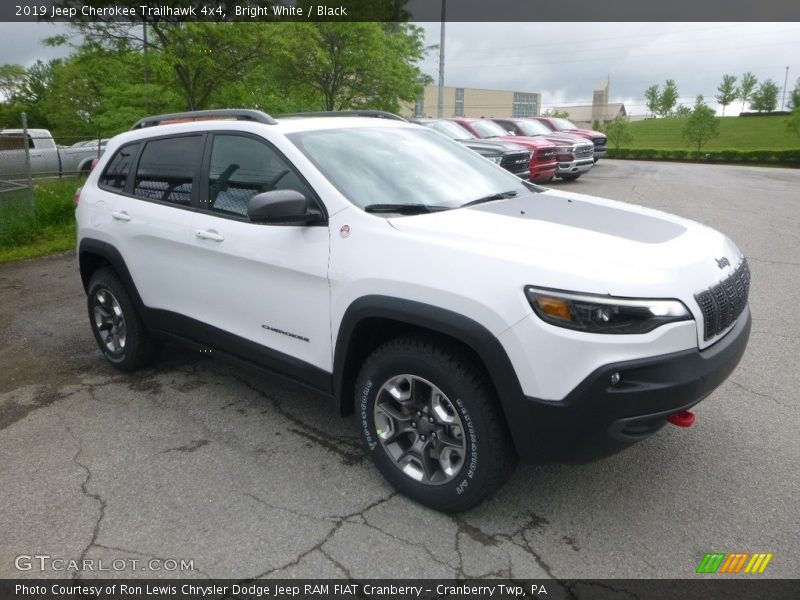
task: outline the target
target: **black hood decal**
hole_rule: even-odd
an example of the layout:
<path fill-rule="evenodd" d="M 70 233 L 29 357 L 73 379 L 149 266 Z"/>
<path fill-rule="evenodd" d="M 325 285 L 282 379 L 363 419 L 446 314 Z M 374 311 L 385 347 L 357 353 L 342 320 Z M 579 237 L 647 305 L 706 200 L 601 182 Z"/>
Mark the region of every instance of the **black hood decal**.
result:
<path fill-rule="evenodd" d="M 477 205 L 468 209 L 524 219 L 543 221 L 591 231 L 642 243 L 653 244 L 665 243 L 682 235 L 687 229 L 681 225 L 658 217 L 554 195 L 536 194 L 527 194 L 519 197 Z"/>

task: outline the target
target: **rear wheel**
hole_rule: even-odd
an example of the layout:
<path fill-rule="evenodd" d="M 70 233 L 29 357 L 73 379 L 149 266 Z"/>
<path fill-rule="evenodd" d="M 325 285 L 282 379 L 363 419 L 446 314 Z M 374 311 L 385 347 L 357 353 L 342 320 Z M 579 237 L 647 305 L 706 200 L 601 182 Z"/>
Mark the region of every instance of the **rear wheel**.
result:
<path fill-rule="evenodd" d="M 492 387 L 482 369 L 466 352 L 444 340 L 420 334 L 395 339 L 378 348 L 365 362 L 356 385 L 362 434 L 366 448 L 380 471 L 393 486 L 412 499 L 438 510 L 454 512 L 470 508 L 498 489 L 512 470 L 515 458 Z"/>
<path fill-rule="evenodd" d="M 106 358 L 119 370 L 132 371 L 150 363 L 155 359 L 161 345 L 149 334 L 135 309 L 128 293 L 112 269 L 103 268 L 96 271 L 91 277 L 87 294 L 88 311 L 92 330 L 98 345 Z"/>

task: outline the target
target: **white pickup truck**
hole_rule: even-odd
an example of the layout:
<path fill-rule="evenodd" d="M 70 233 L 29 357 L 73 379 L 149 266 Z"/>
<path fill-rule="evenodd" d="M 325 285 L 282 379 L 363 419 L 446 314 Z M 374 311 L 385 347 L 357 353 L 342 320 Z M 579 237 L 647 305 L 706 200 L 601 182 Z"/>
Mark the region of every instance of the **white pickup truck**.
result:
<path fill-rule="evenodd" d="M 91 170 L 92 161 L 99 156 L 97 146 L 65 147 L 56 145 L 51 133 L 43 129 L 28 129 L 26 141 L 23 129 L 5 129 L 0 131 L 0 179 L 12 180 L 27 177 L 24 148 L 27 142 L 30 157 L 31 175 L 36 176 L 86 174 Z"/>

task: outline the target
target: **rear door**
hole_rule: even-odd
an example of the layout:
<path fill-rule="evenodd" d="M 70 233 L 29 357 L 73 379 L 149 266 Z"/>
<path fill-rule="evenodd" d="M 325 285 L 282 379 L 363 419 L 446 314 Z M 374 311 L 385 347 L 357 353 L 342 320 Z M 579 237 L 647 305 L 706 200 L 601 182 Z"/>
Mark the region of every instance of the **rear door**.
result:
<path fill-rule="evenodd" d="M 190 237 L 191 217 L 195 209 L 204 134 L 187 134 L 149 139 L 135 147 L 137 155 L 128 159 L 133 161 L 133 173 L 121 182 L 124 187 L 114 195 L 111 222 L 112 236 L 126 263 L 142 300 L 147 307 L 183 314 L 192 299 L 187 293 L 188 275 L 185 265 L 194 255 Z M 113 158 L 107 172 L 113 164 Z"/>
<path fill-rule="evenodd" d="M 218 334 L 217 344 L 229 352 L 248 354 L 253 344 L 268 350 L 259 358 L 277 361 L 271 366 L 296 377 L 302 377 L 304 367 L 297 359 L 325 371 L 331 372 L 330 308 L 328 278 L 329 239 L 327 223 L 308 226 L 258 224 L 250 222 L 247 216 L 248 201 L 257 193 L 280 189 L 293 189 L 301 192 L 325 214 L 317 196 L 300 174 L 278 150 L 261 137 L 239 132 L 217 132 L 210 136 L 206 146 L 198 211 L 193 216 L 190 238 L 191 256 L 182 266 L 187 287 L 184 293 L 193 299 L 186 305 L 190 316 L 213 327 Z"/>

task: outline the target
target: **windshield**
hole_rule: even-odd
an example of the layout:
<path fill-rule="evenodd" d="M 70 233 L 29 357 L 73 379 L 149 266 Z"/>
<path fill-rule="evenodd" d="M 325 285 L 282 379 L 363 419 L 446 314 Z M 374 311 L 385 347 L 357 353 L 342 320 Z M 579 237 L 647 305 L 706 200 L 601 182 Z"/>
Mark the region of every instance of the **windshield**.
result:
<path fill-rule="evenodd" d="M 510 134 L 499 125 L 491 121 L 485 120 L 481 120 L 470 123 L 481 138 L 487 138 L 501 136 L 507 136 Z"/>
<path fill-rule="evenodd" d="M 512 191 L 520 194 L 531 191 L 520 179 L 495 165 L 475 152 L 423 127 L 381 127 L 380 126 L 298 132 L 287 136 L 315 165 L 328 180 L 350 201 L 361 208 L 373 205 L 418 205 L 442 208 L 456 208 L 480 198 Z"/>
<path fill-rule="evenodd" d="M 425 125 L 444 134 L 448 137 L 455 140 L 463 140 L 474 139 L 473 135 L 461 126 L 451 121 L 433 121 L 425 123 Z"/>
<path fill-rule="evenodd" d="M 566 119 L 560 118 L 552 119 L 552 121 L 556 126 L 558 130 L 573 130 L 578 128 L 576 126 Z"/>
<path fill-rule="evenodd" d="M 514 122 L 519 128 L 525 136 L 531 136 L 548 135 L 553 134 L 551 130 L 541 123 L 537 121 L 520 120 Z"/>

